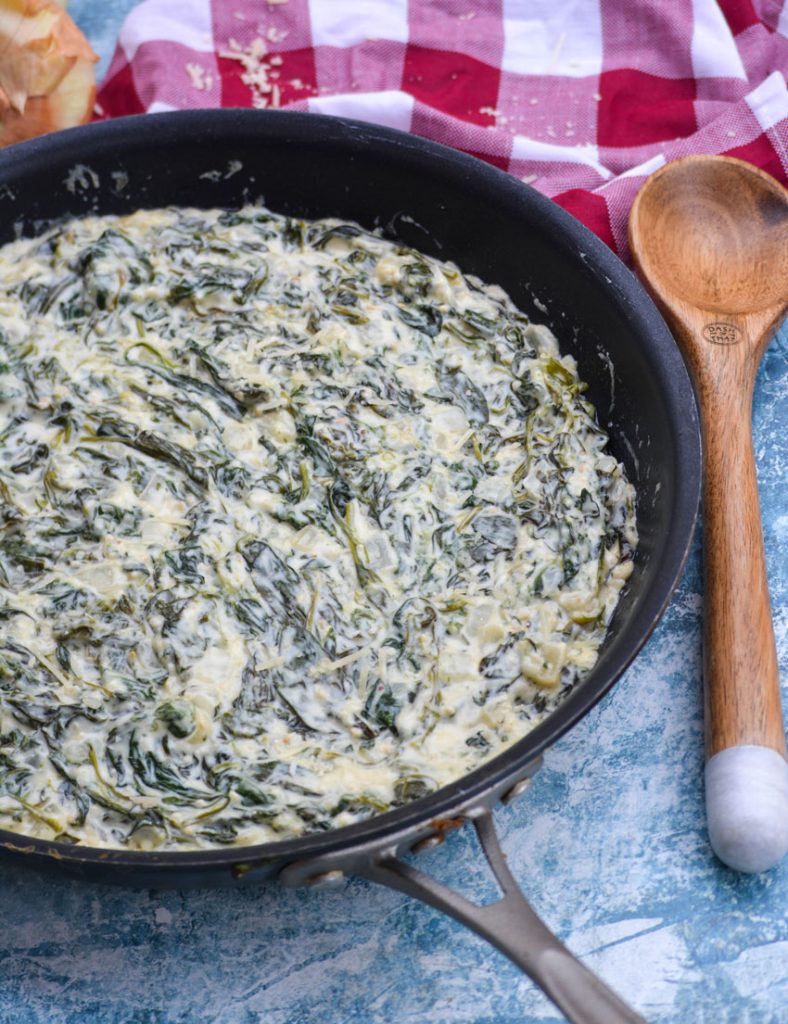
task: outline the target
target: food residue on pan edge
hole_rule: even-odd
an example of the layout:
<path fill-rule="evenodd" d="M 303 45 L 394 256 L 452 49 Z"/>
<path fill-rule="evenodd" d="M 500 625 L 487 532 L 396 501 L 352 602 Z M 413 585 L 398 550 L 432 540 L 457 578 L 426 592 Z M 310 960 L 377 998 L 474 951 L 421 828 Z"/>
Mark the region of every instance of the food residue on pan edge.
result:
<path fill-rule="evenodd" d="M 238 211 L 170 209 L 77 221 L 0 249 L 0 438 L 0 825 L 18 832 L 97 846 L 184 847 L 255 843 L 342 826 L 422 796 L 470 771 L 521 737 L 547 714 L 592 666 L 631 566 L 636 539 L 633 491 L 584 397 L 572 357 L 560 356 L 553 334 L 519 313 L 505 294 L 446 264 L 337 220 L 302 222 L 251 206 Z"/>

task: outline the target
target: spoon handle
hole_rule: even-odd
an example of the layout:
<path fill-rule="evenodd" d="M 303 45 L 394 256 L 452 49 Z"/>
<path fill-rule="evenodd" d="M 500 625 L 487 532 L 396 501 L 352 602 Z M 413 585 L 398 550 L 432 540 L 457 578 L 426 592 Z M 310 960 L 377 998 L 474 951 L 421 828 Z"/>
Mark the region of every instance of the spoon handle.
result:
<path fill-rule="evenodd" d="M 706 805 L 711 844 L 720 859 L 737 870 L 753 872 L 772 868 L 788 850 L 788 769 L 775 644 L 770 607 L 751 431 L 752 393 L 760 346 L 757 338 L 746 339 L 747 323 L 743 318 L 721 345 L 706 323 L 700 328 L 706 341 L 703 372 L 696 373 L 704 438 L 704 559 L 705 594 L 704 681 L 706 737 Z"/>

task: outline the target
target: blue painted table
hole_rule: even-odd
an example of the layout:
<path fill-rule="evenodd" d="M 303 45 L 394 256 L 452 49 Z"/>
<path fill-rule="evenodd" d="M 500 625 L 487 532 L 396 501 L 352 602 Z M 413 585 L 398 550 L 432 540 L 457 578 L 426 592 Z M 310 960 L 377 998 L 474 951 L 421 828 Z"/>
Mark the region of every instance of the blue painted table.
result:
<path fill-rule="evenodd" d="M 509 863 L 540 913 L 591 968 L 603 975 L 654 1024 L 777 1024 L 788 1021 L 788 862 L 760 877 L 739 877 L 716 862 L 707 845 L 702 800 L 702 736 L 700 666 L 700 557 L 697 543 L 678 591 L 662 623 L 636 663 L 619 685 L 573 732 L 553 748 L 526 799 L 496 815 Z M 4 864 L 0 892 L 5 924 L 0 939 L 0 1023 L 5 1024 L 357 1024 L 541 1024 L 561 1017 L 514 967 L 459 926 L 402 896 L 358 881 L 325 893 L 266 888 L 245 891 L 131 892 L 50 879 Z M 754 431 L 776 631 L 783 679 L 788 679 L 788 329 L 783 329 L 765 356 L 757 387 Z M 470 836 L 459 833 L 419 863 L 478 898 L 491 889 Z M 106 62 L 121 18 L 132 1 L 72 0 L 70 9 Z"/>

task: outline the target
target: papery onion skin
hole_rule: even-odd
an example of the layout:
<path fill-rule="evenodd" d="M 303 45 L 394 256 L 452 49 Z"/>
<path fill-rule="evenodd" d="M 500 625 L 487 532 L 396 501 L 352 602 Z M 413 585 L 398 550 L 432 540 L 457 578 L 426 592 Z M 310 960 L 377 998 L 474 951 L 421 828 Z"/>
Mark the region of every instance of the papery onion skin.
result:
<path fill-rule="evenodd" d="M 84 123 L 91 119 L 96 94 L 94 65 L 98 58 L 81 32 L 60 5 L 50 0 L 0 0 L 0 145 L 4 146 L 52 131 Z"/>

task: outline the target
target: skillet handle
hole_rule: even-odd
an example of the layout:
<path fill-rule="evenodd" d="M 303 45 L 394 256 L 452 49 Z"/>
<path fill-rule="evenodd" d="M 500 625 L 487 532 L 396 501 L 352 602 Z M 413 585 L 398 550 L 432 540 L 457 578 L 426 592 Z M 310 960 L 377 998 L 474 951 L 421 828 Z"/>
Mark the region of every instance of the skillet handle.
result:
<path fill-rule="evenodd" d="M 486 810 L 474 814 L 473 822 L 488 863 L 503 893 L 501 900 L 486 906 L 478 906 L 418 869 L 400 860 L 391 852 L 354 869 L 354 873 L 372 881 L 403 892 L 449 915 L 484 938 L 524 971 L 561 1010 L 572 1024 L 645 1024 L 644 1020 L 628 1006 L 564 947 L 530 907 L 509 869 L 499 843 L 491 812 Z"/>

